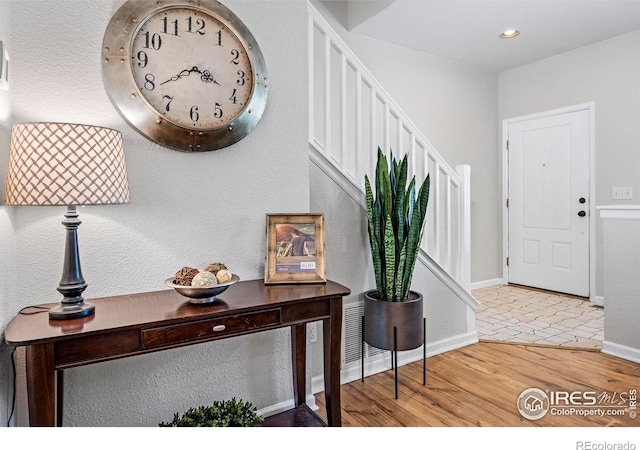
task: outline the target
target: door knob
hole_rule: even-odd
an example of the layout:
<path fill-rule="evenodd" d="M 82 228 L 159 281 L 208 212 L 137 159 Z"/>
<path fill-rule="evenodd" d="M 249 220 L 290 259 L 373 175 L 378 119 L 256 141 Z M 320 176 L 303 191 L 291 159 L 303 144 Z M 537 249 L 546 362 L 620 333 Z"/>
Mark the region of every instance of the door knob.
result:
<path fill-rule="evenodd" d="M 586 201 L 587 200 L 583 197 L 582 197 L 579 199 L 579 203 L 584 204 Z"/>
<path fill-rule="evenodd" d="M 578 216 L 583 217 L 587 214 L 586 213 L 585 211 L 579 211 L 578 214 Z"/>

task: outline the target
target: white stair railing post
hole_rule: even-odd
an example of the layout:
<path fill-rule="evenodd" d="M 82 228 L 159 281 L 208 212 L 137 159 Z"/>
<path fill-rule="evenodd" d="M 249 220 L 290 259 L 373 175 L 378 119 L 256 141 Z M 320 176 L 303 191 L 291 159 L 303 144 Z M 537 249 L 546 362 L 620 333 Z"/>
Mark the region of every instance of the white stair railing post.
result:
<path fill-rule="evenodd" d="M 433 166 L 433 174 L 430 175 L 430 194 L 429 205 L 433 210 L 433 224 L 432 228 L 434 237 L 434 246 L 430 251 L 432 258 L 442 267 L 441 250 L 440 252 L 441 224 L 441 215 L 442 215 L 440 198 L 440 173 L 441 173 L 439 164 L 436 161 Z"/>
<path fill-rule="evenodd" d="M 331 39 L 329 35 L 325 33 L 324 60 L 325 67 L 324 80 L 324 153 L 327 158 L 331 158 L 330 150 L 331 144 L 331 67 Z"/>
<path fill-rule="evenodd" d="M 445 178 L 446 183 L 445 192 L 445 200 L 444 205 L 445 211 L 444 215 L 445 221 L 445 257 L 443 263 L 443 267 L 451 274 L 453 264 L 452 245 L 452 208 L 451 189 L 452 183 L 448 174 Z"/>
<path fill-rule="evenodd" d="M 456 171 L 462 182 L 459 189 L 461 193 L 459 205 L 459 237 L 460 235 L 459 243 L 460 279 L 461 283 L 466 290 L 470 292 L 471 284 L 470 280 L 471 250 L 471 226 L 470 222 L 471 212 L 471 165 L 456 165 Z"/>

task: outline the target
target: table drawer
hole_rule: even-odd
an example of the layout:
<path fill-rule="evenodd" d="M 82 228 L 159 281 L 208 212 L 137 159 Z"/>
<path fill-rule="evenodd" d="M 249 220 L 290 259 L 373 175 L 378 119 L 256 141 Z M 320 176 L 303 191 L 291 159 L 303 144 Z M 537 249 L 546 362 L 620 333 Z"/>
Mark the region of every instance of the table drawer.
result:
<path fill-rule="evenodd" d="M 153 328 L 142 330 L 142 345 L 144 349 L 149 349 L 194 341 L 211 339 L 250 330 L 277 325 L 281 323 L 280 309 L 275 309 L 259 312 L 232 316 L 228 316 L 176 325 Z"/>

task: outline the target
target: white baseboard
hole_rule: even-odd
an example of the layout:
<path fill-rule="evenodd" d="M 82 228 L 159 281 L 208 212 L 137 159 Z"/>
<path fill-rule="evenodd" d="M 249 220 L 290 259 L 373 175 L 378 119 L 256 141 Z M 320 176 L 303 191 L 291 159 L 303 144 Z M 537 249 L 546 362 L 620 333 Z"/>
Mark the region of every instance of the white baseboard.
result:
<path fill-rule="evenodd" d="M 600 306 L 604 306 L 604 297 L 602 296 L 594 296 L 589 300 L 593 303 Z"/>
<path fill-rule="evenodd" d="M 476 331 L 459 335 L 432 343 L 427 345 L 426 355 L 428 357 L 467 346 L 478 342 L 478 337 Z M 365 363 L 364 371 L 365 377 L 391 369 L 391 355 L 388 351 L 376 358 L 372 358 Z M 341 370 L 341 384 L 345 384 L 357 380 L 361 379 L 362 373 L 361 363 L 351 364 L 348 368 Z M 423 347 L 398 353 L 398 367 L 423 359 Z M 323 375 L 319 375 L 312 378 L 312 393 L 324 392 L 324 380 Z"/>
<path fill-rule="evenodd" d="M 503 279 L 501 278 L 496 278 L 492 279 L 476 282 L 471 283 L 470 286 L 471 291 L 482 288 L 503 284 Z"/>
<path fill-rule="evenodd" d="M 272 405 L 256 411 L 256 413 L 264 417 L 268 417 L 288 410 L 294 408 L 294 403 L 293 399 Z M 305 402 L 313 412 L 319 409 L 319 408 L 315 402 L 315 398 L 313 394 L 308 394 L 305 398 Z"/>
<path fill-rule="evenodd" d="M 634 362 L 640 363 L 640 349 L 634 348 L 619 344 L 604 340 L 603 339 L 602 345 L 601 352 L 617 357 Z"/>
<path fill-rule="evenodd" d="M 276 404 L 266 407 L 257 411 L 256 410 L 257 414 L 267 417 L 271 416 L 290 409 L 294 408 L 294 403 L 293 399 Z"/>

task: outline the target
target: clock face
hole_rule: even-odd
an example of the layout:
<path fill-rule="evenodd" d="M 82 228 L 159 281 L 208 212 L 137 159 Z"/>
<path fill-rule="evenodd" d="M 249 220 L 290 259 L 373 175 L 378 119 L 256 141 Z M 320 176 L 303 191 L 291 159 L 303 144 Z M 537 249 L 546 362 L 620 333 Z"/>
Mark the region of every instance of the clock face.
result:
<path fill-rule="evenodd" d="M 236 34 L 217 17 L 200 10 L 176 7 L 163 10 L 152 15 L 142 23 L 132 40 L 130 56 L 131 69 L 137 88 L 152 108 L 168 120 L 178 125 L 199 130 L 213 129 L 226 126 L 238 117 L 247 106 L 253 92 L 253 67 L 251 57 L 245 46 Z"/>
<path fill-rule="evenodd" d="M 110 19 L 103 40 L 103 79 L 107 93 L 117 111 L 138 132 L 160 145 L 182 151 L 210 151 L 230 146 L 249 134 L 262 117 L 267 101 L 267 75 L 263 56 L 253 35 L 235 14 L 215 0 L 200 0 L 196 3 L 186 0 L 127 0 Z"/>

